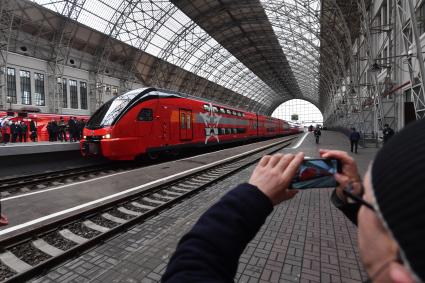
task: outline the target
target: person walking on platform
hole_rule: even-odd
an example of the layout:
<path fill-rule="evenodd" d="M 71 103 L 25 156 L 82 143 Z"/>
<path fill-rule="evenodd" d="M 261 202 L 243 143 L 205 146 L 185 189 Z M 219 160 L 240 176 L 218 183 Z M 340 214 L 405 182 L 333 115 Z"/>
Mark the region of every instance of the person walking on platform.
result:
<path fill-rule="evenodd" d="M 66 125 L 64 120 L 63 117 L 60 117 L 60 120 L 58 125 L 59 129 L 59 136 L 58 136 L 60 141 L 65 141 L 65 142 L 67 141 L 66 132 Z"/>
<path fill-rule="evenodd" d="M 14 143 L 16 142 L 18 134 L 17 132 L 17 128 L 14 120 L 13 122 L 12 120 L 12 124 L 10 126 L 10 130 L 12 139 L 11 142 Z"/>
<path fill-rule="evenodd" d="M 34 120 L 31 120 L 30 123 L 30 137 L 33 142 L 36 142 L 37 140 L 37 129 L 36 124 Z"/>
<path fill-rule="evenodd" d="M 77 120 L 75 116 L 75 123 L 76 121 L 75 130 L 75 140 L 78 141 L 80 140 L 80 135 L 81 121 Z"/>
<path fill-rule="evenodd" d="M 49 141 L 50 142 L 54 141 L 53 140 L 53 130 L 52 121 L 49 121 L 46 127 L 47 131 L 48 131 Z"/>
<path fill-rule="evenodd" d="M 2 129 L 3 145 L 5 145 L 9 142 L 10 142 L 11 129 L 10 128 L 9 122 L 10 121 L 6 120 L 3 122 Z"/>
<path fill-rule="evenodd" d="M 18 121 L 16 125 L 17 138 L 17 142 L 22 142 L 22 131 L 21 122 Z"/>
<path fill-rule="evenodd" d="M 316 126 L 315 131 L 314 129 L 314 133 L 316 144 L 319 144 L 319 140 L 321 135 L 321 131 L 319 126 Z"/>
<path fill-rule="evenodd" d="M 394 130 L 390 127 L 388 126 L 390 125 L 386 124 L 384 125 L 383 134 L 383 141 L 385 145 L 394 134 Z"/>
<path fill-rule="evenodd" d="M 358 245 L 361 259 L 371 282 L 393 282 L 402 283 L 425 282 L 425 191 L 422 186 L 425 182 L 425 148 L 423 144 L 425 139 L 425 120 L 420 120 L 407 126 L 377 153 L 362 181 L 355 160 L 345 152 L 333 150 L 320 150 L 321 158 L 338 159 L 342 164 L 342 171 L 334 175 L 339 184 L 332 194 L 330 200 L 353 224 L 358 225 Z M 171 258 L 161 282 L 233 282 L 236 275 L 239 257 L 272 212 L 273 207 L 296 196 L 297 190 L 288 189 L 303 161 L 305 155 L 301 152 L 297 154 L 279 154 L 263 157 L 253 172 L 248 183 L 241 184 L 229 192 L 203 214 L 191 230 L 180 240 L 175 252 Z"/>
<path fill-rule="evenodd" d="M 56 121 L 56 120 L 53 119 L 52 122 L 53 137 L 53 141 L 58 141 L 59 129 L 58 125 Z"/>
<path fill-rule="evenodd" d="M 69 121 L 68 122 L 68 127 L 70 139 L 70 142 L 76 141 L 75 138 L 76 123 L 74 119 L 72 118 L 74 117 L 70 117 Z"/>
<path fill-rule="evenodd" d="M 80 121 L 79 128 L 79 140 L 82 139 L 83 135 L 83 131 L 85 127 L 86 124 L 85 119 L 81 119 Z"/>
<path fill-rule="evenodd" d="M 21 133 L 22 137 L 21 142 L 27 142 L 28 127 L 26 123 L 25 122 L 21 122 Z"/>
<path fill-rule="evenodd" d="M 353 128 L 352 127 L 352 131 L 349 138 L 350 138 L 351 150 L 352 153 L 354 148 L 354 151 L 357 155 L 358 147 L 358 143 L 360 139 L 360 133 L 355 130 L 357 129 Z"/>

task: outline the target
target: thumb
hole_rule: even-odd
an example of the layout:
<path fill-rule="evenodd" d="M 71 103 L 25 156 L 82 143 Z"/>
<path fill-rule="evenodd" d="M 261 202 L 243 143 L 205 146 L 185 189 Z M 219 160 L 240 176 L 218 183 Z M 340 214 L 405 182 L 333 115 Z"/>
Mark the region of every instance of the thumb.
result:
<path fill-rule="evenodd" d="M 401 265 L 397 263 L 392 263 L 390 269 L 390 276 L 394 283 L 413 283 L 414 281 L 409 274 L 409 272 Z"/>

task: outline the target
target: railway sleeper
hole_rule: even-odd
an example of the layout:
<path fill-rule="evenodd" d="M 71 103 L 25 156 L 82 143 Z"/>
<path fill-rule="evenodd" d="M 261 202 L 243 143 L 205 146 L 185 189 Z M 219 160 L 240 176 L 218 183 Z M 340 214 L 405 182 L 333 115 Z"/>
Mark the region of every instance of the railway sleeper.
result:
<path fill-rule="evenodd" d="M 182 193 L 186 193 L 192 190 L 188 189 L 175 186 L 171 186 L 173 187 L 168 188 L 171 189 L 174 191 L 180 192 Z"/>
<path fill-rule="evenodd" d="M 143 197 L 142 200 L 147 202 L 159 205 L 162 205 L 166 202 L 157 200 L 147 197 Z"/>
<path fill-rule="evenodd" d="M 201 175 L 203 176 L 199 176 L 195 178 L 194 179 L 194 180 L 198 180 L 202 182 L 208 182 L 212 179 L 210 178 L 208 178 L 207 175 Z"/>
<path fill-rule="evenodd" d="M 181 193 L 177 193 L 172 191 L 167 190 L 163 190 L 162 192 L 171 196 L 177 197 L 181 196 Z"/>
<path fill-rule="evenodd" d="M 0 254 L 0 258 L 1 262 L 14 271 L 18 273 L 21 273 L 32 268 L 32 266 L 23 261 L 16 256 L 11 252 L 7 251 Z"/>
<path fill-rule="evenodd" d="M 142 213 L 134 211 L 132 211 L 128 209 L 127 209 L 124 207 L 120 207 L 118 208 L 117 209 L 117 210 L 125 214 L 134 216 L 138 216 L 142 215 Z"/>
<path fill-rule="evenodd" d="M 152 196 L 156 198 L 160 198 L 165 199 L 169 201 L 175 199 L 175 197 L 167 196 L 168 195 L 159 194 L 162 192 L 159 192 L 152 195 Z"/>
<path fill-rule="evenodd" d="M 108 213 L 103 213 L 101 216 L 106 219 L 116 223 L 122 224 L 127 222 L 127 220 L 120 218 L 114 216 Z"/>
<path fill-rule="evenodd" d="M 189 189 L 189 191 L 190 191 L 198 187 L 200 185 L 198 184 L 195 185 L 194 183 L 193 185 L 188 183 L 186 180 L 184 183 L 181 183 L 177 186 L 180 186 L 184 188 L 185 189 Z"/>
<path fill-rule="evenodd" d="M 110 228 L 99 225 L 89 220 L 85 221 L 83 223 L 87 228 L 98 231 L 99 232 L 104 233 L 110 230 Z"/>
<path fill-rule="evenodd" d="M 204 183 L 204 181 L 201 181 L 197 179 L 193 178 L 193 179 L 185 181 L 184 183 L 187 184 L 191 185 L 196 186 L 198 187 L 199 185 Z"/>
<path fill-rule="evenodd" d="M 78 235 L 74 233 L 68 229 L 64 229 L 60 231 L 59 230 L 60 235 L 66 239 L 67 239 L 78 244 L 82 244 L 87 241 L 89 240 L 85 238 Z"/>
<path fill-rule="evenodd" d="M 32 242 L 32 245 L 36 248 L 48 255 L 52 257 L 54 257 L 59 255 L 64 252 L 63 251 L 63 250 L 57 248 L 51 245 L 42 239 L 37 239 Z"/>
<path fill-rule="evenodd" d="M 137 202 L 131 202 L 131 206 L 132 205 L 138 208 L 144 209 L 151 210 L 155 209 L 155 207 L 142 204 L 141 204 Z"/>

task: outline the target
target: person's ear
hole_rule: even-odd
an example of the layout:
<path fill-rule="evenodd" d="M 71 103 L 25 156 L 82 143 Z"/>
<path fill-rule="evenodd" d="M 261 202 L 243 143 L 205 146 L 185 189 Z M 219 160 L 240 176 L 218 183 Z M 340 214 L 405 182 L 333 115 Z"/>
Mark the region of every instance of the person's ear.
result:
<path fill-rule="evenodd" d="M 412 277 L 412 276 L 405 266 L 397 262 L 395 262 L 390 265 L 389 274 L 390 277 L 393 283 L 415 283 L 415 281 Z"/>

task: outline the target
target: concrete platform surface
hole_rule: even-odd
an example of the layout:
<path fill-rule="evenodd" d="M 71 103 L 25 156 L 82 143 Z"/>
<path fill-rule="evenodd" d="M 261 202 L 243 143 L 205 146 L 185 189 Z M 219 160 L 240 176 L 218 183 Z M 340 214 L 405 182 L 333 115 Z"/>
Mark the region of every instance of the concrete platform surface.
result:
<path fill-rule="evenodd" d="M 357 228 L 337 209 L 329 201 L 332 188 L 301 191 L 295 198 L 276 207 L 252 242 L 247 246 L 240 259 L 236 282 L 363 282 L 366 276 L 358 255 L 357 242 Z M 188 200 L 181 203 L 99 246 L 31 281 L 33 282 L 159 282 L 162 275 L 179 239 L 187 232 L 204 212 L 223 195 L 239 183 L 247 181 L 254 167 L 253 166 L 242 171 L 236 176 L 229 177 Z M 329 148 L 347 150 L 349 145 L 347 138 L 339 133 L 323 131 L 320 145 L 315 145 L 313 136 L 310 132 L 299 148 L 282 150 L 285 152 L 294 152 L 303 151 L 311 157 L 318 157 L 318 148 Z M 360 149 L 359 154 L 354 156 L 358 163 L 362 173 L 366 171 L 368 164 L 375 154 L 377 149 Z"/>
<path fill-rule="evenodd" d="M 0 158 L 14 156 L 35 154 L 56 152 L 71 151 L 79 151 L 79 143 L 77 142 L 27 142 L 25 143 L 14 143 L 0 144 Z"/>

